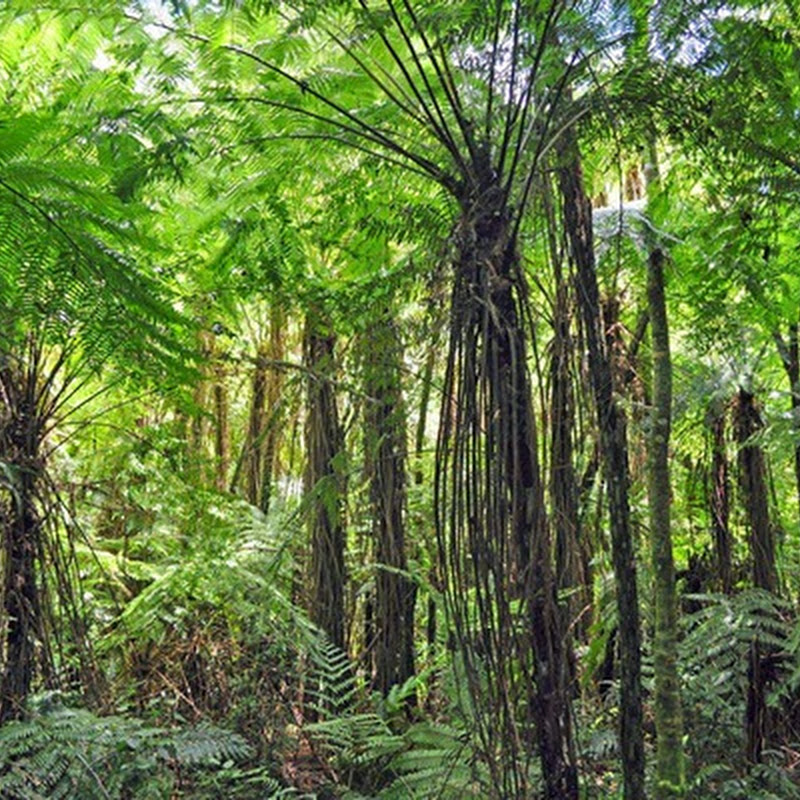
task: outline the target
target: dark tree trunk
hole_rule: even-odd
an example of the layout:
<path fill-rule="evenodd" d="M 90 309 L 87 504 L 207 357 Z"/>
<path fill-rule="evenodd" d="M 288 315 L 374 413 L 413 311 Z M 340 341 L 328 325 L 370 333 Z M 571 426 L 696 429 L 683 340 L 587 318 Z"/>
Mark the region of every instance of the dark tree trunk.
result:
<path fill-rule="evenodd" d="M 264 469 L 263 460 L 263 441 L 266 429 L 265 409 L 267 372 L 266 362 L 266 348 L 259 346 L 253 371 L 251 395 L 245 451 L 245 488 L 247 501 L 255 506 L 260 506 L 261 500 L 261 491 L 263 480 L 262 474 Z"/>
<path fill-rule="evenodd" d="M 461 654 L 466 663 L 470 689 L 476 707 L 487 710 L 480 731 L 497 796 L 523 798 L 531 795 L 522 751 L 534 721 L 546 798 L 577 798 L 577 776 L 571 734 L 564 631 L 557 603 L 548 526 L 544 508 L 523 321 L 524 282 L 502 190 L 487 158 L 474 166 L 481 179 L 473 194 L 460 198 L 462 210 L 451 320 L 451 334 L 437 462 L 436 486 L 440 553 L 444 572 L 448 572 L 448 598 Z M 514 593 L 523 598 L 528 634 L 521 637 L 511 604 Z M 466 600 L 468 584 L 474 589 L 479 618 L 476 626 Z M 515 705 L 527 695 L 528 722 L 520 720 Z M 513 668 L 512 653 L 523 671 L 531 669 L 530 681 Z M 442 511 L 446 514 L 450 537 L 443 536 Z"/>
<path fill-rule="evenodd" d="M 4 631 L 2 680 L 0 684 L 0 723 L 22 717 L 36 671 L 35 648 L 37 640 L 45 644 L 36 565 L 41 556 L 41 525 L 36 508 L 37 484 L 43 471 L 40 451 L 42 426 L 37 414 L 37 384 L 35 367 L 21 370 L 13 369 L 0 357 L 0 461 L 6 465 L 6 477 L 0 485 L 0 520 L 3 536 L 3 581 L 2 592 Z"/>
<path fill-rule="evenodd" d="M 738 476 L 748 524 L 754 587 L 774 593 L 778 591 L 778 583 L 774 536 L 769 515 L 766 467 L 763 449 L 751 439 L 764 427 L 753 394 L 740 387 L 734 409 L 734 427 L 738 447 Z M 748 659 L 748 691 L 745 723 L 746 739 L 746 758 L 750 764 L 761 763 L 763 750 L 770 738 L 771 722 L 766 700 L 770 675 L 765 666 L 772 661 L 772 648 L 766 646 L 756 637 L 751 645 Z"/>
<path fill-rule="evenodd" d="M 764 427 L 753 394 L 740 387 L 737 397 L 734 415 L 735 436 L 738 444 L 738 476 L 749 529 L 751 554 L 754 586 L 775 593 L 778 589 L 775 542 L 775 538 L 769 515 L 767 478 L 764 452 L 760 445 L 751 439 Z"/>
<path fill-rule="evenodd" d="M 581 542 L 578 506 L 578 491 L 573 452 L 574 404 L 571 369 L 573 346 L 570 330 L 571 318 L 567 284 L 564 280 L 559 259 L 553 257 L 556 290 L 553 325 L 554 333 L 550 371 L 551 389 L 551 445 L 550 490 L 556 554 L 556 578 L 559 591 L 565 591 L 568 596 L 567 606 L 568 626 L 584 632 L 586 625 L 576 625 L 579 619 L 590 620 L 591 599 L 586 572 L 587 563 Z"/>
<path fill-rule="evenodd" d="M 282 435 L 281 422 L 284 414 L 282 396 L 284 373 L 277 365 L 284 358 L 285 348 L 283 326 L 285 317 L 277 303 L 271 308 L 269 338 L 259 346 L 256 356 L 252 382 L 251 399 L 245 448 L 245 470 L 246 496 L 249 502 L 258 507 L 266 514 L 269 509 Z"/>
<path fill-rule="evenodd" d="M 795 436 L 794 457 L 794 468 L 798 506 L 800 507 L 800 325 L 795 323 L 789 327 L 788 341 L 777 331 L 774 336 L 783 365 L 789 380 L 791 395 L 791 406 L 793 422 L 793 431 Z"/>
<path fill-rule="evenodd" d="M 282 397 L 285 381 L 285 373 L 279 369 L 267 370 L 265 381 L 266 427 L 260 447 L 261 453 L 260 464 L 261 468 L 260 479 L 259 506 L 265 515 L 268 511 L 273 492 L 273 486 L 280 474 L 280 461 L 279 454 L 283 437 L 283 421 L 285 417 L 285 405 Z M 284 360 L 286 347 L 284 334 L 285 316 L 279 304 L 274 302 L 270 315 L 270 330 L 267 357 L 275 363 Z"/>
<path fill-rule="evenodd" d="M 709 421 L 712 439 L 712 453 L 710 501 L 713 540 L 716 557 L 718 575 L 722 591 L 726 594 L 730 594 L 733 588 L 732 551 L 732 544 L 729 526 L 729 491 L 728 462 L 726 448 L 726 429 L 725 411 L 724 407 L 713 407 L 709 413 Z"/>
<path fill-rule="evenodd" d="M 422 381 L 422 392 L 419 404 L 419 413 L 415 432 L 414 455 L 415 464 L 414 471 L 414 482 L 418 487 L 424 483 L 424 473 L 422 467 L 422 462 L 426 439 L 426 429 L 436 357 L 439 336 L 436 331 L 426 357 Z M 433 655 L 435 649 L 437 632 L 437 604 L 432 590 L 428 597 L 426 612 L 426 640 L 429 656 Z M 438 566 L 433 558 L 429 576 L 430 585 L 434 590 L 441 591 L 442 587 L 438 572 Z M 426 528 L 425 520 L 421 520 L 421 528 Z"/>
<path fill-rule="evenodd" d="M 226 374 L 223 364 L 218 360 L 214 367 L 214 373 L 215 379 L 213 388 L 214 402 L 215 461 L 215 486 L 220 491 L 225 491 L 227 487 L 227 480 L 230 463 L 230 448 L 229 415 L 227 387 L 225 381 Z"/>
<path fill-rule="evenodd" d="M 374 643 L 375 687 L 385 695 L 394 685 L 403 683 L 414 674 L 413 648 L 415 585 L 406 575 L 405 528 L 406 457 L 405 416 L 400 379 L 402 351 L 396 329 L 387 310 L 372 326 L 366 348 L 364 386 L 366 395 L 365 418 L 365 439 L 366 471 L 368 475 L 377 566 L 375 600 Z"/>
<path fill-rule="evenodd" d="M 620 736 L 625 800 L 641 800 L 644 796 L 644 751 L 641 691 L 641 641 L 635 559 L 631 533 L 629 502 L 629 479 L 625 420 L 614 397 L 611 364 L 602 322 L 593 248 L 591 205 L 584 188 L 578 146 L 573 134 L 568 131 L 562 136 L 558 154 L 563 161 L 558 175 L 564 202 L 565 222 L 577 275 L 577 296 L 583 319 L 607 487 L 618 612 L 621 680 Z"/>
<path fill-rule="evenodd" d="M 336 647 L 345 649 L 344 587 L 345 579 L 344 549 L 345 536 L 342 506 L 343 478 L 338 460 L 343 456 L 343 436 L 339 421 L 333 378 L 335 368 L 334 355 L 335 338 L 327 321 L 311 311 L 307 317 L 304 335 L 304 363 L 308 370 L 306 418 L 306 453 L 307 463 L 305 479 L 306 493 L 310 500 L 311 578 L 311 618 Z"/>
<path fill-rule="evenodd" d="M 670 505 L 671 499 L 669 457 L 672 405 L 672 374 L 662 251 L 656 248 L 649 254 L 647 292 L 652 335 L 653 377 L 653 401 L 648 440 L 648 494 L 649 498 L 655 619 L 653 648 L 654 692 L 653 700 L 656 729 L 656 785 L 654 795 L 658 800 L 682 796 L 685 789 L 684 763 L 682 746 L 683 730 L 677 645 L 678 631 L 677 611 L 678 607 L 670 521 Z"/>

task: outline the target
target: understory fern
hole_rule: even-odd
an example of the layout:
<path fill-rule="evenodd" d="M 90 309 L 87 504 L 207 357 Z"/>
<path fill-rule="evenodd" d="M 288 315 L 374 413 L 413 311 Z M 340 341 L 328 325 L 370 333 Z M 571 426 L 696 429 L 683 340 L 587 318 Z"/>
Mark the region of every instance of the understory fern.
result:
<path fill-rule="evenodd" d="M 220 769 L 248 757 L 250 749 L 240 735 L 207 725 L 171 730 L 148 726 L 139 720 L 118 716 L 98 716 L 86 710 L 64 707 L 45 696 L 28 720 L 11 722 L 0 727 L 0 796 L 9 800 L 37 800 L 41 798 L 95 800 L 114 798 L 153 799 L 169 797 L 175 788 L 182 770 Z"/>
<path fill-rule="evenodd" d="M 767 706 L 774 710 L 777 719 L 789 720 L 781 710 L 796 706 L 800 671 L 800 634 L 796 631 L 790 606 L 783 600 L 762 590 L 750 589 L 731 596 L 707 595 L 691 596 L 702 607 L 690 616 L 682 645 L 681 662 L 684 666 L 682 687 L 684 710 L 687 721 L 688 750 L 693 766 L 691 797 L 700 799 L 711 796 L 739 800 L 783 800 L 800 799 L 800 788 L 781 764 L 782 754 L 769 742 L 762 763 L 747 767 L 744 760 L 746 706 L 749 680 L 748 667 L 751 649 L 757 641 L 764 652 L 771 653 L 776 666 L 774 676 L 767 688 Z M 796 739 L 797 731 L 785 729 L 774 734 Z M 731 765 L 731 753 L 742 753 L 737 767 Z"/>
<path fill-rule="evenodd" d="M 405 700 L 418 690 L 417 684 L 426 679 L 425 675 L 414 676 L 384 699 L 364 698 L 359 681 L 346 654 L 322 637 L 310 653 L 309 684 L 310 705 L 317 715 L 317 721 L 304 725 L 304 733 L 312 744 L 315 757 L 326 765 L 330 781 L 336 784 L 336 791 L 347 800 L 404 800 L 408 799 L 484 797 L 489 777 L 476 758 L 476 752 L 467 730 L 456 723 L 426 721 L 408 724 L 403 712 Z"/>

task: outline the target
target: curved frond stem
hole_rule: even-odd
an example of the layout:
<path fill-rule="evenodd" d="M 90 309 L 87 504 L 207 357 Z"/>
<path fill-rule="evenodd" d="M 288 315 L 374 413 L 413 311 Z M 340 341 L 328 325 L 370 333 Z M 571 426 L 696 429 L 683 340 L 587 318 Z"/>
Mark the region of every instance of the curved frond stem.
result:
<path fill-rule="evenodd" d="M 325 32 L 339 47 L 361 70 L 380 91 L 405 114 L 411 119 L 423 127 L 432 126 L 438 137 L 438 131 L 428 109 L 423 107 L 424 116 L 419 114 L 413 106 L 413 99 L 383 66 L 376 62 L 376 68 L 383 74 L 383 79 L 356 53 L 353 46 L 349 45 L 330 29 L 326 27 Z M 394 86 L 394 92 L 390 86 Z"/>
<path fill-rule="evenodd" d="M 407 149 L 377 128 L 363 124 L 357 128 L 300 106 L 250 95 L 229 95 L 224 97 L 204 98 L 194 98 L 192 102 L 211 103 L 215 102 L 242 103 L 247 102 L 287 111 L 312 119 L 380 146 L 419 166 L 419 172 L 433 178 L 443 186 L 450 188 L 452 184 L 452 178 L 434 163 L 428 159 Z M 338 138 L 341 143 L 355 146 L 346 139 Z M 380 152 L 373 151 L 377 155 L 384 157 Z"/>
<path fill-rule="evenodd" d="M 458 165 L 462 172 L 466 172 L 466 165 L 436 98 L 428 81 L 421 62 L 410 38 L 392 4 L 388 2 L 395 23 L 407 47 L 425 87 L 433 107 L 434 111 L 429 108 L 428 103 L 406 65 L 404 60 L 386 35 L 381 29 L 376 27 L 377 33 L 392 59 L 397 65 L 407 82 L 414 96 L 428 119 L 437 138 L 446 148 Z M 371 13 L 365 0 L 359 0 L 359 4 L 367 15 Z"/>
<path fill-rule="evenodd" d="M 125 399 L 106 407 L 75 424 L 75 428 L 67 435 L 60 437 L 49 449 L 46 453 L 47 458 L 65 443 L 84 430 L 96 424 L 96 421 L 111 412 L 140 401 L 150 395 L 155 394 L 154 390 L 147 392 L 141 393 L 133 397 Z M 110 391 L 116 386 L 124 382 L 122 378 L 105 384 L 75 405 L 65 411 L 65 413 L 53 418 L 44 433 L 45 437 L 60 427 L 75 414 L 98 398 Z M 91 381 L 91 376 L 81 382 L 80 389 Z"/>
<path fill-rule="evenodd" d="M 494 110 L 494 92 L 499 48 L 502 10 L 502 4 L 503 0 L 495 0 L 495 15 L 492 38 L 490 65 L 490 69 L 487 92 L 487 102 L 485 118 L 485 128 L 484 135 L 487 142 L 491 140 L 493 110 Z"/>
<path fill-rule="evenodd" d="M 446 78 L 441 64 L 409 0 L 401 0 L 424 46 L 424 51 L 434 70 L 440 85 L 444 92 L 462 135 L 473 163 L 477 161 L 477 149 L 473 132 L 463 112 L 463 108 L 455 84 L 450 84 Z M 444 116 L 434 91 L 408 33 L 400 20 L 396 9 L 394 0 L 385 0 L 405 40 L 429 95 L 442 121 L 446 125 Z"/>
<path fill-rule="evenodd" d="M 39 216 L 62 237 L 75 252 L 86 259 L 86 254 L 71 234 L 44 208 L 33 198 L 20 191 L 0 177 L 0 186 L 26 205 L 31 207 L 35 212 Z"/>
<path fill-rule="evenodd" d="M 351 132 L 363 136 L 400 155 L 413 161 L 438 182 L 445 186 L 452 186 L 452 181 L 442 169 L 423 157 L 418 156 L 406 150 L 390 137 L 338 103 L 312 87 L 304 80 L 246 48 L 235 44 L 221 44 L 219 48 L 248 59 L 274 73 L 339 114 L 351 124 L 347 126 L 342 122 L 317 114 L 301 107 L 252 97 L 252 101 L 292 111 L 341 128 L 346 128 Z M 166 23 L 154 21 L 148 24 L 205 45 L 212 45 L 211 40 L 206 36 L 183 30 Z M 144 22 L 142 18 L 134 15 L 126 14 L 128 18 Z"/>
<path fill-rule="evenodd" d="M 513 132 L 515 120 L 518 113 L 517 105 L 513 101 L 513 97 L 510 97 L 506 109 L 503 135 L 498 156 L 497 169 L 499 176 L 503 175 L 507 153 Z M 517 76 L 520 42 L 520 2 L 516 1 L 514 5 L 512 21 L 512 37 L 511 60 L 509 87 L 512 92 L 515 85 Z"/>
<path fill-rule="evenodd" d="M 554 28 L 563 5 L 561 0 L 552 0 L 549 7 L 539 39 L 533 62 L 524 88 L 513 114 L 512 126 L 516 128 L 517 133 L 511 162 L 508 168 L 508 176 L 504 190 L 505 196 L 509 196 L 520 163 L 523 150 L 523 138 L 528 127 L 528 119 L 535 82 L 539 76 L 539 71 L 546 48 L 554 43 L 550 33 Z M 550 115 L 554 111 L 551 105 Z"/>
<path fill-rule="evenodd" d="M 398 158 L 394 158 L 381 151 L 373 149 L 340 136 L 333 134 L 328 134 L 304 132 L 276 134 L 253 137 L 241 141 L 235 145 L 229 145 L 218 149 L 215 153 L 220 154 L 230 153 L 237 146 L 255 145 L 266 142 L 300 140 L 316 140 L 332 142 L 377 158 L 388 164 L 394 165 L 414 174 L 427 178 L 431 177 L 430 173 L 416 167 Z"/>
<path fill-rule="evenodd" d="M 510 240 L 515 241 L 521 225 L 523 213 L 528 201 L 536 172 L 536 168 L 541 159 L 545 156 L 556 143 L 563 133 L 575 125 L 589 110 L 584 108 L 577 114 L 566 120 L 555 132 L 551 137 L 547 138 L 547 133 L 553 118 L 552 108 L 546 120 L 537 144 L 537 148 L 517 209 L 517 217 L 514 223 L 513 235 Z"/>

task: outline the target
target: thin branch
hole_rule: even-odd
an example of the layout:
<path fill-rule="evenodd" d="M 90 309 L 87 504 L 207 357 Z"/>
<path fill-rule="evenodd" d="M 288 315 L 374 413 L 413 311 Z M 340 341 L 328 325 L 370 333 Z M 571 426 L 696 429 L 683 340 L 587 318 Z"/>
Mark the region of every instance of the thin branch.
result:
<path fill-rule="evenodd" d="M 191 102 L 203 102 L 252 103 L 295 113 L 317 121 L 381 146 L 416 164 L 421 172 L 432 178 L 444 186 L 449 188 L 453 182 L 451 178 L 435 164 L 431 161 L 406 149 L 377 129 L 367 125 L 367 130 L 362 131 L 342 122 L 292 104 L 270 100 L 262 97 L 242 95 L 229 95 L 224 97 L 206 98 L 192 98 Z M 340 139 L 341 143 L 356 146 L 344 139 Z"/>
<path fill-rule="evenodd" d="M 401 71 L 413 93 L 423 110 L 439 140 L 446 148 L 463 172 L 467 169 L 457 145 L 441 110 L 428 82 L 424 70 L 408 35 L 391 2 L 388 2 L 394 21 L 408 49 L 432 101 L 436 115 L 431 111 L 424 97 L 406 66 L 404 60 L 380 28 L 376 26 L 377 33 L 393 60 Z M 370 13 L 366 0 L 359 0 L 360 5 L 369 17 Z"/>
<path fill-rule="evenodd" d="M 387 163 L 392 164 L 409 172 L 430 179 L 430 173 L 414 167 L 404 161 L 391 157 L 384 153 L 356 143 L 336 134 L 318 134 L 302 132 L 301 133 L 277 134 L 254 137 L 242 140 L 235 145 L 228 145 L 214 151 L 217 155 L 230 153 L 237 146 L 255 145 L 266 142 L 288 140 L 318 140 L 332 142 L 377 158 Z"/>
<path fill-rule="evenodd" d="M 500 39 L 500 34 L 503 0 L 496 0 L 495 5 L 495 13 L 490 64 L 490 71 L 487 90 L 487 104 L 485 118 L 485 130 L 484 135 L 487 142 L 491 140 L 491 134 L 493 110 L 494 88 L 495 82 Z"/>
<path fill-rule="evenodd" d="M 435 52 L 422 26 L 417 17 L 409 0 L 401 0 L 414 25 L 416 31 L 422 40 L 426 54 L 433 67 L 442 88 L 452 110 L 473 163 L 477 163 L 477 151 L 473 132 L 468 121 L 463 113 L 463 108 L 460 101 L 455 84 L 450 84 L 446 78 Z M 414 59 L 427 90 L 439 114 L 444 122 L 444 117 L 432 87 L 406 32 L 399 19 L 393 0 L 386 0 Z"/>

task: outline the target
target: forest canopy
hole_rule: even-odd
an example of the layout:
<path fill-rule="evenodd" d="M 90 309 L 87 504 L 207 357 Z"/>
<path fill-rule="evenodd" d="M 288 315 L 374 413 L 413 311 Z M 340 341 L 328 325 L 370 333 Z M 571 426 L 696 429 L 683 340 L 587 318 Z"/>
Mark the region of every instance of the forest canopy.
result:
<path fill-rule="evenodd" d="M 46 2 L 0 1 L 0 586 L 0 796 L 11 798 L 464 798 L 575 800 L 579 798 L 800 798 L 800 159 L 800 15 L 793 0 L 169 0 Z"/>

